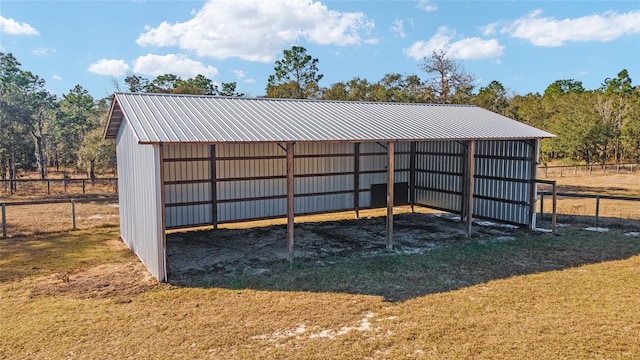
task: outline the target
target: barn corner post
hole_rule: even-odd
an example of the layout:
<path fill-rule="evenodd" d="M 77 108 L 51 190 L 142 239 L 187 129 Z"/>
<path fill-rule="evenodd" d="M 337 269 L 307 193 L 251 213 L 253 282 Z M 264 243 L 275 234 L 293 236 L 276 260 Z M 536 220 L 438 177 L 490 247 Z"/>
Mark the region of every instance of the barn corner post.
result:
<path fill-rule="evenodd" d="M 294 143 L 289 141 L 286 145 L 286 175 L 287 197 L 287 242 L 288 246 L 287 259 L 291 264 L 293 261 L 294 231 Z"/>
<path fill-rule="evenodd" d="M 466 237 L 470 238 L 471 234 L 473 217 L 473 204 L 474 182 L 475 149 L 476 145 L 476 140 L 471 140 L 467 142 L 466 166 L 466 170 L 467 176 L 465 177 L 466 183 L 466 195 L 465 208 L 464 213 L 466 213 Z"/>
<path fill-rule="evenodd" d="M 165 164 L 164 157 L 164 145 L 161 141 L 158 146 L 159 182 L 159 194 L 161 213 L 160 225 L 161 227 L 160 231 L 162 250 L 160 265 L 162 269 L 163 277 L 162 281 L 168 281 L 167 266 L 167 253 L 166 230 L 166 214 L 165 191 L 165 183 L 164 168 Z"/>
<path fill-rule="evenodd" d="M 390 140 L 387 144 L 387 154 L 388 158 L 387 173 L 387 207 L 386 230 L 386 246 L 387 250 L 391 250 L 393 246 L 392 242 L 393 234 L 393 220 L 394 198 L 394 171 L 395 143 Z"/>

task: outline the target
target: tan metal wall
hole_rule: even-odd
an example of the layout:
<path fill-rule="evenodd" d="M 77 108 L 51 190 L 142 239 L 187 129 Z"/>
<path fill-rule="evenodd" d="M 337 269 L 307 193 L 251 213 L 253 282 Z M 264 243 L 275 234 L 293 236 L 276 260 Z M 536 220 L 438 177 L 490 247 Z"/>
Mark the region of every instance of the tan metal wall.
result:
<path fill-rule="evenodd" d="M 123 126 L 121 126 L 116 140 L 117 148 L 120 225 L 120 235 L 127 245 L 143 262 L 155 278 L 161 281 L 166 280 L 164 237 L 164 229 L 162 225 L 162 208 L 160 166 L 160 149 L 158 145 L 139 145 L 130 129 L 123 121 Z"/>

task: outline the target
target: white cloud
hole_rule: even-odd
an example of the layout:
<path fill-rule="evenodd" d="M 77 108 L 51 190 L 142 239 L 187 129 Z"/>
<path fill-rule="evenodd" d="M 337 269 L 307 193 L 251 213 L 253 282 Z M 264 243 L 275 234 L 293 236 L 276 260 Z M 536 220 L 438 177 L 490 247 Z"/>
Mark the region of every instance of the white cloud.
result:
<path fill-rule="evenodd" d="M 47 48 L 35 48 L 33 49 L 32 50 L 32 54 L 38 56 L 45 56 L 51 53 L 55 52 L 55 49 Z"/>
<path fill-rule="evenodd" d="M 440 27 L 437 33 L 428 40 L 414 42 L 410 47 L 403 50 L 406 55 L 417 60 L 430 56 L 433 51 L 442 50 L 446 51 L 449 56 L 458 59 L 473 59 L 499 57 L 503 54 L 504 47 L 495 39 L 486 40 L 475 37 L 465 38 L 452 42 L 456 35 L 456 31 L 445 27 Z"/>
<path fill-rule="evenodd" d="M 164 22 L 155 27 L 150 27 L 135 41 L 141 46 L 176 47 L 186 50 L 194 51 L 197 55 L 222 59 L 233 57 L 238 57 L 244 60 L 266 62 L 273 61 L 282 48 L 297 43 L 301 38 L 320 45 L 356 45 L 364 42 L 374 25 L 362 12 L 340 12 L 331 10 L 320 2 L 307 0 L 277 0 L 263 1 L 241 0 L 232 1 L 224 0 L 209 0 L 190 20 L 180 23 L 171 24 Z"/>
<path fill-rule="evenodd" d="M 430 12 L 436 11 L 438 8 L 437 4 L 433 1 L 429 0 L 420 0 L 418 3 L 417 7 L 425 11 Z"/>
<path fill-rule="evenodd" d="M 4 33 L 12 35 L 39 35 L 38 31 L 30 25 L 26 23 L 20 23 L 11 18 L 6 18 L 0 15 L 0 33 Z"/>
<path fill-rule="evenodd" d="M 553 47 L 562 46 L 569 42 L 578 42 L 597 41 L 604 42 L 613 40 L 625 35 L 640 33 L 640 10 L 631 11 L 627 13 L 619 14 L 613 11 L 570 19 L 558 20 L 552 17 L 540 17 L 542 10 L 535 10 L 524 16 L 502 26 L 501 33 L 507 34 L 512 37 L 524 39 L 537 46 L 546 46 Z"/>
<path fill-rule="evenodd" d="M 501 24 L 497 22 L 493 22 L 495 23 L 491 23 L 485 26 L 479 27 L 479 28 L 483 35 L 487 36 L 495 34 L 496 32 L 497 27 Z"/>
<path fill-rule="evenodd" d="M 58 81 L 62 80 L 62 77 L 58 75 L 54 74 L 53 77 L 54 80 Z"/>
<path fill-rule="evenodd" d="M 404 38 L 407 36 L 405 32 L 404 31 L 404 27 L 403 20 L 401 19 L 396 19 L 394 22 L 393 26 L 391 26 L 391 30 L 396 33 L 396 34 L 402 38 Z"/>
<path fill-rule="evenodd" d="M 191 59 L 183 54 L 171 54 L 163 55 L 147 54 L 147 55 L 139 57 L 133 62 L 133 72 L 155 76 L 166 74 L 173 74 L 183 78 L 192 78 L 199 74 L 211 78 L 215 77 L 219 73 L 216 68 Z"/>
<path fill-rule="evenodd" d="M 246 72 L 241 70 L 233 70 L 233 72 L 237 79 L 242 79 L 246 77 Z"/>
<path fill-rule="evenodd" d="M 369 38 L 364 41 L 364 43 L 370 45 L 374 45 L 379 43 L 380 39 L 376 38 Z"/>
<path fill-rule="evenodd" d="M 94 63 L 89 66 L 88 71 L 99 75 L 120 76 L 124 75 L 130 68 L 128 64 L 124 60 L 114 59 L 101 59 Z"/>

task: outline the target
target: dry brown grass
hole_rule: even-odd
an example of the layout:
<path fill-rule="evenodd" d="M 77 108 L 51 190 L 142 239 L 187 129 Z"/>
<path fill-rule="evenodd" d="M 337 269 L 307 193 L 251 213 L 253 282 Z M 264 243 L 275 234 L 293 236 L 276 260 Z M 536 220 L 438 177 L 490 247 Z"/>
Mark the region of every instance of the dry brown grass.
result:
<path fill-rule="evenodd" d="M 362 259 L 332 266 L 301 266 L 272 272 L 290 287 L 287 291 L 261 288 L 254 278 L 250 287 L 181 288 L 155 285 L 129 252 L 117 243 L 117 228 L 105 228 L 101 230 L 34 236 L 18 240 L 0 240 L 0 334 L 0 359 L 103 358 L 196 358 L 200 359 L 235 358 L 365 358 L 376 359 L 421 358 L 533 359 L 596 358 L 635 359 L 640 352 L 640 297 L 640 241 L 614 232 L 606 235 L 572 231 L 560 237 L 550 235 L 524 236 L 508 242 L 462 242 L 424 255 Z M 357 286 L 377 286 L 390 292 L 411 289 L 412 284 L 430 287 L 435 291 L 417 292 L 405 301 L 387 302 L 383 296 L 361 294 Z M 321 281 L 325 290 L 307 290 Z M 520 269 L 509 277 L 504 268 Z"/>
<path fill-rule="evenodd" d="M 548 359 L 603 358 L 636 359 L 640 353 L 640 239 L 622 234 L 629 230 L 639 231 L 637 221 L 633 228 L 618 227 L 606 234 L 590 233 L 574 228 L 562 228 L 561 236 L 520 234 L 510 241 L 462 241 L 421 255 L 369 257 L 325 265 L 297 263 L 293 266 L 273 264 L 268 276 L 237 276 L 217 280 L 220 285 L 213 287 L 178 287 L 155 284 L 138 260 L 118 239 L 118 227 L 98 227 L 78 231 L 28 235 L 0 241 L 0 359 L 103 358 L 214 358 L 356 358 L 389 359 L 401 358 Z M 48 206 L 8 208 L 9 223 L 18 226 L 12 230 L 25 233 L 57 229 L 48 219 L 60 218 L 63 228 L 70 226 L 70 204 L 60 204 L 45 213 L 37 213 Z M 637 196 L 640 189 L 638 178 L 621 176 L 598 179 L 577 177 L 559 179 L 561 186 L 604 187 L 606 193 Z M 117 210 L 78 204 L 79 227 L 101 226 L 86 219 L 95 214 L 117 214 Z M 353 218 L 353 213 L 323 215 L 315 219 Z M 383 210 L 362 213 L 365 217 L 385 214 Z"/>
<path fill-rule="evenodd" d="M 635 173 L 613 174 L 605 174 L 601 173 L 589 175 L 585 174 L 548 178 L 557 181 L 558 186 L 557 191 L 567 193 L 578 193 L 598 195 L 611 195 L 633 197 L 640 197 L 640 171 Z M 600 199 L 599 217 L 604 217 L 640 220 L 640 202 Z M 559 197 L 557 208 L 559 214 L 586 216 L 595 217 L 596 199 L 586 199 L 563 197 Z M 544 212 L 550 215 L 552 208 L 552 198 L 546 195 L 544 205 Z M 539 190 L 550 191 L 550 186 L 541 185 Z"/>
<path fill-rule="evenodd" d="M 7 236 L 14 237 L 63 231 L 67 231 L 72 229 L 72 209 L 70 201 L 69 203 L 36 205 L 6 206 Z M 118 226 L 119 220 L 117 202 L 108 204 L 106 203 L 75 203 L 76 219 L 76 229 L 87 229 L 105 226 Z"/>

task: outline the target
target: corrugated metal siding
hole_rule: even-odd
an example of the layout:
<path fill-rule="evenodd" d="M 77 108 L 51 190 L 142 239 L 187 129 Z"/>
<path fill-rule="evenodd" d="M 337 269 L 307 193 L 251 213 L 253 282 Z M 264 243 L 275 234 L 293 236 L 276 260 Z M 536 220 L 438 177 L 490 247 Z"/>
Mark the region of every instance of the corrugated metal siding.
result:
<path fill-rule="evenodd" d="M 354 179 L 352 174 L 332 175 L 327 177 L 327 174 L 354 172 L 354 145 L 349 143 L 301 143 L 294 146 L 294 187 L 296 196 L 294 204 L 295 212 L 301 214 L 353 209 L 353 193 L 348 193 L 344 191 L 353 191 Z M 333 192 L 345 192 L 336 194 L 326 194 L 310 196 L 301 196 L 306 194 L 321 193 L 330 193 Z M 313 157 L 306 156 L 311 154 Z"/>
<path fill-rule="evenodd" d="M 111 122 L 117 123 L 121 117 L 120 110 L 129 121 L 140 142 L 207 142 L 212 143 L 235 142 L 259 142 L 388 141 L 467 139 L 526 139 L 552 137 L 554 135 L 475 106 L 391 103 L 291 100 L 287 99 L 224 98 L 204 96 L 139 93 L 116 93 L 115 98 L 116 103 L 110 113 L 107 129 L 111 127 Z"/>
<path fill-rule="evenodd" d="M 532 153 L 535 149 L 528 141 L 477 141 L 476 148 L 474 191 L 474 215 L 519 224 L 529 224 L 529 203 L 531 187 L 529 181 L 532 177 L 531 170 Z M 490 199 L 486 198 L 504 199 L 503 201 Z"/>
<path fill-rule="evenodd" d="M 208 145 L 200 144 L 167 144 L 163 148 L 164 194 L 165 204 L 169 206 L 165 208 L 166 228 L 189 225 L 212 224 L 211 204 L 200 204 L 171 206 L 178 203 L 211 202 L 211 184 L 210 153 Z"/>
<path fill-rule="evenodd" d="M 128 126 L 121 126 L 117 139 L 118 183 L 119 192 L 120 232 L 121 236 L 130 249 L 139 257 L 155 278 L 161 281 L 165 281 L 165 256 L 163 243 L 164 231 L 162 224 L 162 213 L 160 187 L 160 178 L 159 149 L 158 145 L 139 145 L 137 140 Z"/>
<path fill-rule="evenodd" d="M 285 151 L 276 144 L 221 144 L 216 146 L 217 183 L 218 213 L 218 222 L 224 222 L 286 215 L 286 198 L 228 202 L 228 200 L 280 196 L 286 196 L 286 166 Z M 227 181 L 224 179 L 250 178 L 252 177 L 263 177 L 263 179 Z M 273 179 L 268 177 L 281 177 Z"/>
<path fill-rule="evenodd" d="M 464 156 L 465 148 L 464 144 L 453 141 L 436 141 L 432 142 L 418 142 L 416 146 L 416 203 L 455 213 L 460 213 L 461 207 L 463 185 L 462 176 L 464 168 Z"/>
<path fill-rule="evenodd" d="M 286 162 L 284 149 L 275 144 L 255 144 L 216 144 L 216 179 L 217 223 L 282 216 L 286 216 Z M 318 213 L 354 209 L 355 143 L 299 143 L 294 146 L 294 185 L 295 191 L 294 210 L 296 214 Z M 211 191 L 210 146 L 203 144 L 164 144 L 164 194 L 166 206 L 166 224 L 168 228 L 186 227 L 194 225 L 213 224 Z M 359 208 L 365 208 L 370 206 L 372 184 L 386 184 L 387 151 L 386 144 L 364 143 L 360 145 L 360 199 Z M 396 147 L 395 170 L 397 183 L 409 182 L 410 143 L 398 143 Z"/>

